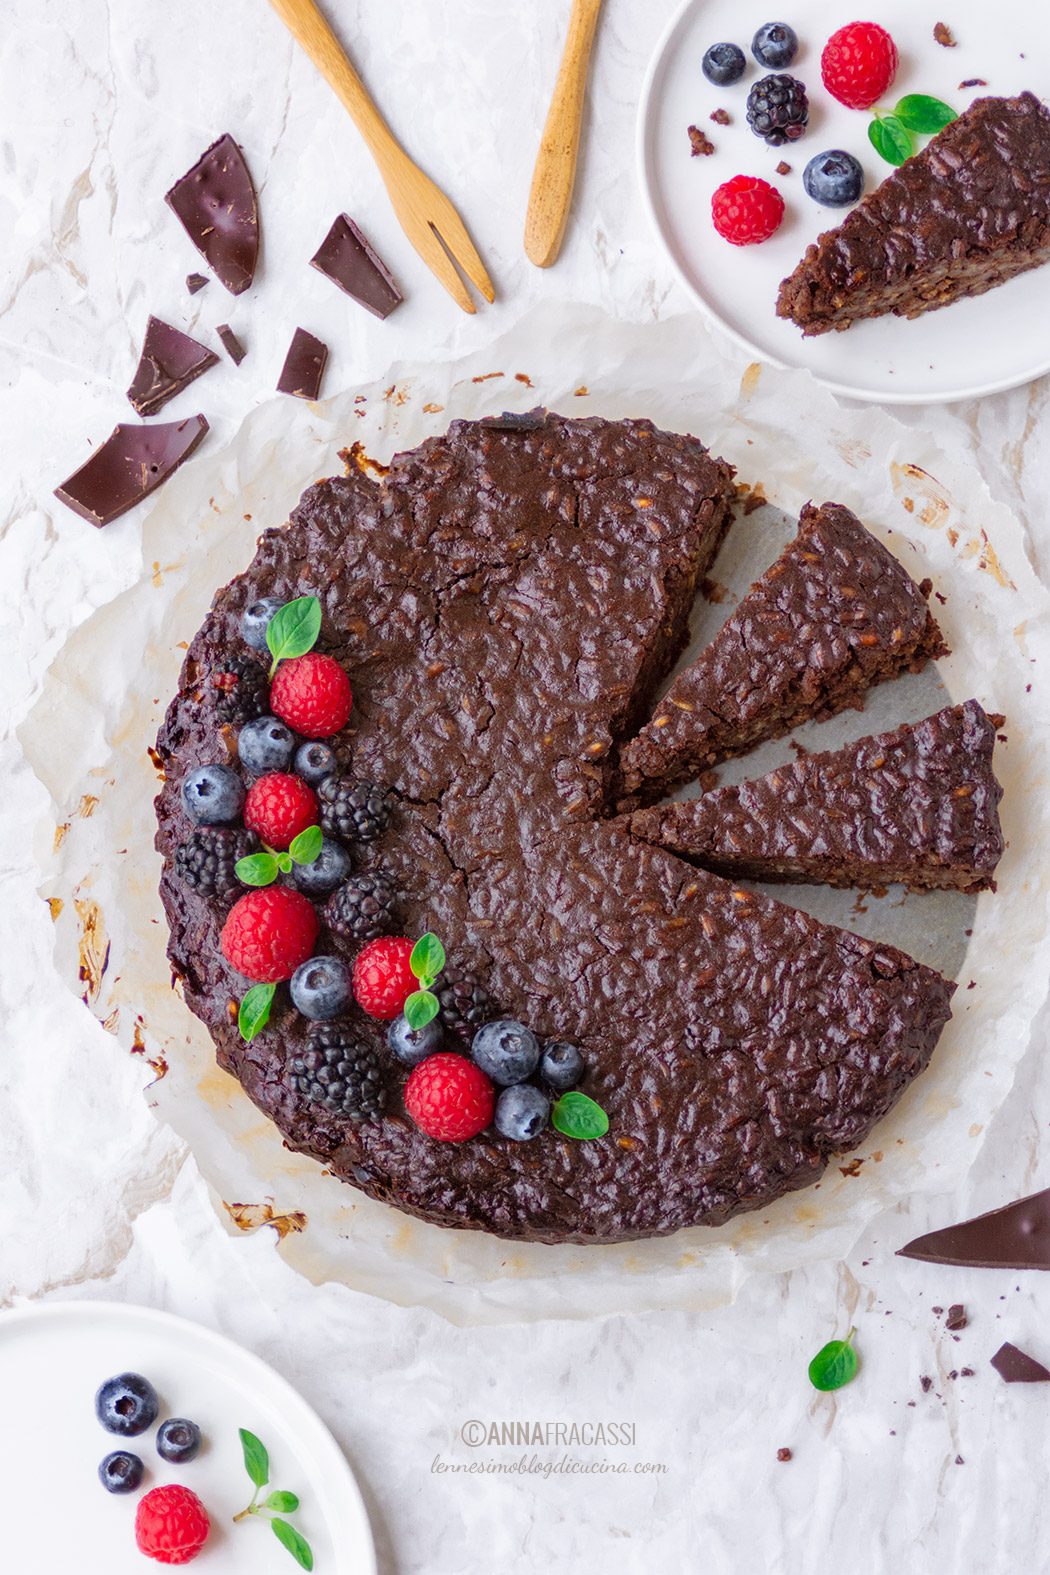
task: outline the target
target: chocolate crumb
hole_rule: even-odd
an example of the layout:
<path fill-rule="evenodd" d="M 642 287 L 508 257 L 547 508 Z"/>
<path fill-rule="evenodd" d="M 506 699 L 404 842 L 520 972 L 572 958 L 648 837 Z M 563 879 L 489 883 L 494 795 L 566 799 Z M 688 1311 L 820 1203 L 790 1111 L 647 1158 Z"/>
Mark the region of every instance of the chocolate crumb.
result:
<path fill-rule="evenodd" d="M 713 154 L 715 150 L 713 144 L 703 131 L 695 125 L 691 125 L 688 130 L 692 157 L 701 156 L 707 156 Z"/>
<path fill-rule="evenodd" d="M 950 1381 L 955 1381 L 959 1375 L 958 1371 L 953 1369 L 949 1371 L 947 1376 Z"/>
<path fill-rule="evenodd" d="M 965 1367 L 960 1370 L 960 1377 L 969 1377 L 974 1376 L 974 1369 L 969 1367 Z"/>
<path fill-rule="evenodd" d="M 793 1457 L 791 1448 L 786 1447 L 782 1447 L 777 1450 L 777 1461 L 784 1462 L 790 1461 Z"/>
<path fill-rule="evenodd" d="M 955 1456 L 955 1464 L 960 1465 L 964 1464 L 964 1458 L 960 1455 Z"/>
<path fill-rule="evenodd" d="M 938 21 L 933 27 L 933 38 L 941 46 L 947 48 L 956 47 L 956 40 L 950 29 L 944 22 Z"/>
<path fill-rule="evenodd" d="M 776 166 L 776 173 L 782 176 L 790 174 L 792 170 L 792 166 L 782 159 Z"/>
<path fill-rule="evenodd" d="M 723 108 L 720 107 L 711 113 L 710 118 L 712 122 L 723 126 L 727 126 L 731 124 L 731 118 L 728 112 Z"/>
<path fill-rule="evenodd" d="M 942 1315 L 944 1311 L 943 1307 L 935 1305 L 931 1307 L 931 1312 L 936 1316 Z"/>
<path fill-rule="evenodd" d="M 952 1304 L 949 1309 L 946 1320 L 946 1329 L 954 1331 L 967 1327 L 968 1320 L 964 1304 Z"/>
<path fill-rule="evenodd" d="M 749 490 L 744 500 L 742 512 L 745 517 L 765 506 L 768 500 L 760 483 Z"/>
<path fill-rule="evenodd" d="M 985 87 L 988 85 L 986 79 L 975 78 L 962 80 L 959 85 L 960 90 L 978 87 Z"/>
<path fill-rule="evenodd" d="M 929 1393 L 932 1387 L 933 1381 L 931 1377 L 927 1375 L 921 1375 L 919 1381 L 923 1393 Z"/>

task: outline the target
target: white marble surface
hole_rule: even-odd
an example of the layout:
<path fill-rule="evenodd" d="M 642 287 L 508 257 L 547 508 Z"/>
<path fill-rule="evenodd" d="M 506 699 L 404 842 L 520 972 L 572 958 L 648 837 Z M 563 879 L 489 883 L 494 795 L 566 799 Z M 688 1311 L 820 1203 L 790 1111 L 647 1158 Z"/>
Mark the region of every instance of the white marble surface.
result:
<path fill-rule="evenodd" d="M 119 1298 L 172 1309 L 234 1334 L 292 1378 L 334 1427 L 358 1472 L 373 1512 L 383 1575 L 472 1575 L 500 1571 L 999 1571 L 1050 1568 L 1050 1514 L 1045 1486 L 1046 1393 L 1001 1385 L 986 1361 L 1007 1336 L 1050 1360 L 1045 1280 L 922 1268 L 892 1258 L 892 1248 L 918 1230 L 1050 1181 L 1050 1079 L 1044 1071 L 1045 1020 L 965 1191 L 905 1216 L 884 1218 L 846 1262 L 749 1287 L 733 1310 L 703 1319 L 680 1312 L 588 1323 L 466 1329 L 294 1277 L 272 1250 L 273 1231 L 230 1235 L 219 1222 L 190 1159 L 150 1117 L 140 1093 L 149 1069 L 125 1058 L 50 975 L 48 911 L 35 899 L 28 830 L 42 799 L 9 741 L 3 754 L 0 1008 L 6 1024 L 0 1082 L 0 1306 L 45 1297 Z M 380 375 L 393 358 L 436 358 L 482 344 L 539 299 L 582 299 L 644 321 L 685 305 L 641 224 L 633 183 L 633 106 L 645 60 L 671 7 L 669 0 L 609 0 L 597 55 L 586 151 L 568 245 L 557 269 L 539 275 L 521 257 L 519 240 L 532 154 L 567 7 L 559 0 L 330 0 L 330 10 L 396 127 L 467 213 L 499 286 L 499 304 L 469 320 L 450 306 L 402 240 L 352 128 L 262 1 L 7 0 L 0 49 L 0 456 L 6 494 L 0 549 L 0 643 L 5 659 L 0 716 L 8 733 L 24 713 L 67 630 L 132 579 L 140 566 L 136 516 L 97 534 L 51 501 L 50 489 L 118 419 L 146 313 L 205 328 L 230 320 L 251 350 L 241 370 L 224 365 L 171 408 L 174 414 L 205 408 L 219 441 L 273 385 L 290 331 L 300 321 L 333 344 L 329 391 Z M 191 302 L 181 284 L 196 258 L 159 199 L 172 178 L 225 128 L 243 141 L 263 198 L 264 260 L 257 287 L 235 303 L 214 283 Z M 990 487 L 1028 522 L 1035 560 L 1049 573 L 1047 383 L 967 406 L 905 413 L 977 464 Z M 466 1448 L 457 1432 L 466 1419 L 589 1421 L 612 1417 L 637 1424 L 623 1477 L 471 1475 L 431 1467 L 513 1458 L 521 1451 Z M 341 207 L 361 216 L 410 298 L 386 325 L 362 315 L 303 265 Z M 836 1397 L 816 1397 L 804 1379 L 808 1356 L 852 1320 L 858 1325 L 863 1377 Z M 971 1325 L 954 1344 L 929 1308 L 966 1301 Z M 52 1137 L 46 1148 L 27 1140 L 29 1112 L 45 1109 Z M 68 1121 L 71 1088 L 91 1099 L 91 1123 Z"/>

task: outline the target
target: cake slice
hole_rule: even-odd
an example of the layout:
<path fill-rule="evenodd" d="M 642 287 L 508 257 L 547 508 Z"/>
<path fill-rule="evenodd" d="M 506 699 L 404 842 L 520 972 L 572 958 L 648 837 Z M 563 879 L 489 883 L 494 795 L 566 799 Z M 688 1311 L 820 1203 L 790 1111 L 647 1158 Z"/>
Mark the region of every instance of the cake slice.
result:
<path fill-rule="evenodd" d="M 794 321 L 806 336 L 847 329 L 854 321 L 889 314 L 912 318 L 966 296 L 976 295 L 1050 259 L 1050 112 L 1032 93 L 1009 99 L 986 97 L 978 100 L 860 202 L 837 228 L 821 235 L 778 289 L 777 315 Z"/>
<path fill-rule="evenodd" d="M 994 888 L 994 873 L 1004 847 L 997 809 L 1002 793 L 991 761 L 1000 717 L 989 717 L 975 699 L 912 724 L 864 739 L 836 751 L 807 755 L 756 780 L 718 789 L 696 799 L 642 810 L 630 817 L 631 834 L 680 854 L 718 873 L 767 881 L 788 880 L 848 887 L 881 887 L 898 881 L 914 889 L 954 889 L 972 893 Z"/>
<path fill-rule="evenodd" d="M 896 558 L 844 506 L 828 503 L 804 508 L 797 535 L 763 577 L 753 585 L 711 643 L 673 682 L 643 730 L 623 748 L 620 760 L 624 808 L 635 808 L 722 760 L 745 753 L 761 741 L 783 735 L 801 723 L 861 704 L 868 687 L 948 653 L 943 636 L 926 603 L 930 583 L 916 584 Z"/>

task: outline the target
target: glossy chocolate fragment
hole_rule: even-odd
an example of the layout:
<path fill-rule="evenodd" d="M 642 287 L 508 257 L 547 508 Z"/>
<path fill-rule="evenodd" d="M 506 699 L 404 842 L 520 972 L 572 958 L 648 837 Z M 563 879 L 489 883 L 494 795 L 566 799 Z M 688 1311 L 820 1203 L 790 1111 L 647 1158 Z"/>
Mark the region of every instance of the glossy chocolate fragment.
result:
<path fill-rule="evenodd" d="M 899 1249 L 897 1255 L 940 1264 L 975 1267 L 1021 1269 L 1050 1269 L 1050 1188 L 988 1213 L 918 1238 Z"/>
<path fill-rule="evenodd" d="M 1005 1342 L 991 1359 L 991 1365 L 1005 1382 L 1013 1383 L 1050 1382 L 1050 1371 L 1042 1364 L 1009 1342 Z"/>
<path fill-rule="evenodd" d="M 134 409 L 142 416 L 152 416 L 172 398 L 218 362 L 218 355 L 180 330 L 158 318 L 150 315 L 137 368 L 127 396 Z"/>
<path fill-rule="evenodd" d="M 328 346 L 304 329 L 296 328 L 277 386 L 277 391 L 309 400 L 317 400 L 328 356 Z"/>
<path fill-rule="evenodd" d="M 380 319 L 384 319 L 405 299 L 389 271 L 352 219 L 343 214 L 336 218 L 317 252 L 311 260 L 311 266 L 315 267 L 352 298 Z"/>
<path fill-rule="evenodd" d="M 209 428 L 205 417 L 200 414 L 182 421 L 152 425 L 119 424 L 111 435 L 72 476 L 55 489 L 56 498 L 97 528 L 109 524 L 160 487 L 194 451 Z"/>
<path fill-rule="evenodd" d="M 254 276 L 259 250 L 259 227 L 257 201 L 251 177 L 241 149 L 229 134 L 224 135 L 208 148 L 195 165 L 166 192 L 165 200 L 179 219 L 190 238 L 226 289 L 237 296 L 249 287 Z"/>
<path fill-rule="evenodd" d="M 194 272 L 187 275 L 186 280 L 186 287 L 188 292 L 193 296 L 207 286 L 208 282 L 207 277 L 197 272 Z"/>
<path fill-rule="evenodd" d="M 216 332 L 226 352 L 235 365 L 240 365 L 247 354 L 246 350 L 230 326 L 226 324 L 222 324 L 217 327 Z"/>

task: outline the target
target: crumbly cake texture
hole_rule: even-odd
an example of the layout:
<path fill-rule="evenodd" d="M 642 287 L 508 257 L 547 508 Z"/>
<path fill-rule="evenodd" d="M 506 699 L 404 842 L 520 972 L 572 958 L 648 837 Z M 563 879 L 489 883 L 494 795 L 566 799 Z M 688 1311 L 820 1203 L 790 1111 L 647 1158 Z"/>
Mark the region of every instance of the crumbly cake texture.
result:
<path fill-rule="evenodd" d="M 1050 259 L 1050 110 L 1027 91 L 1012 99 L 986 97 L 978 100 L 860 202 L 837 228 L 821 235 L 778 289 L 777 315 L 794 321 L 807 336 L 850 327 L 857 320 L 889 314 L 911 317 L 985 291 Z"/>
<path fill-rule="evenodd" d="M 190 649 L 158 743 L 167 779 L 158 801 L 163 900 L 170 925 L 170 956 L 190 1007 L 210 1029 L 220 1059 L 295 1147 L 370 1194 L 430 1221 L 541 1242 L 610 1242 L 723 1220 L 818 1178 L 830 1154 L 857 1144 L 927 1061 L 950 1011 L 951 983 L 897 951 L 840 931 L 635 841 L 611 819 L 618 743 L 648 710 L 654 687 L 682 649 L 696 579 L 705 572 L 729 520 L 733 473 L 692 438 L 656 432 L 649 423 L 547 418 L 520 427 L 465 423 L 397 458 L 379 484 L 356 472 L 312 486 L 285 528 L 265 533 L 250 569 L 221 591 Z M 172 855 L 189 830 L 178 799 L 187 768 L 227 756 L 228 731 L 216 717 L 206 672 L 239 645 L 241 611 L 263 595 L 287 600 L 313 590 L 323 601 L 322 645 L 347 666 L 356 695 L 350 741 L 355 773 L 392 788 L 397 808 L 385 836 L 354 853 L 358 869 L 383 867 L 399 889 L 402 933 L 438 932 L 456 966 L 477 971 L 501 1012 L 582 1047 L 588 1069 L 583 1086 L 610 1114 L 608 1136 L 578 1144 L 550 1129 L 526 1144 L 488 1133 L 463 1144 L 434 1143 L 412 1125 L 401 1102 L 406 1071 L 385 1048 L 382 1027 L 355 1012 L 346 1022 L 384 1054 L 389 1079 L 384 1119 L 355 1123 L 292 1092 L 285 1074 L 307 1031 L 282 990 L 267 1029 L 245 1045 L 232 1019 L 245 983 L 226 966 L 217 943 L 228 901 L 202 898 L 173 877 Z M 323 921 L 317 951 L 353 955 Z"/>
<path fill-rule="evenodd" d="M 753 585 L 711 643 L 672 683 L 639 735 L 625 746 L 621 755 L 623 807 L 632 808 L 696 777 L 708 768 L 814 718 L 825 718 L 849 706 L 862 706 L 865 692 L 873 685 L 924 665 L 948 650 L 926 602 L 930 584 L 917 585 L 892 553 L 869 533 L 846 507 L 830 503 L 803 510 L 798 534 L 760 580 Z"/>
<path fill-rule="evenodd" d="M 717 789 L 692 800 L 644 809 L 630 817 L 630 833 L 734 878 L 811 882 L 843 887 L 881 887 L 899 881 L 914 889 L 955 889 L 972 893 L 994 888 L 994 874 L 1004 847 L 998 812 L 1002 790 L 993 772 L 993 753 L 1000 717 L 989 717 L 975 699 L 944 709 L 920 722 L 866 738 L 833 752 L 808 754 L 757 779 Z"/>

